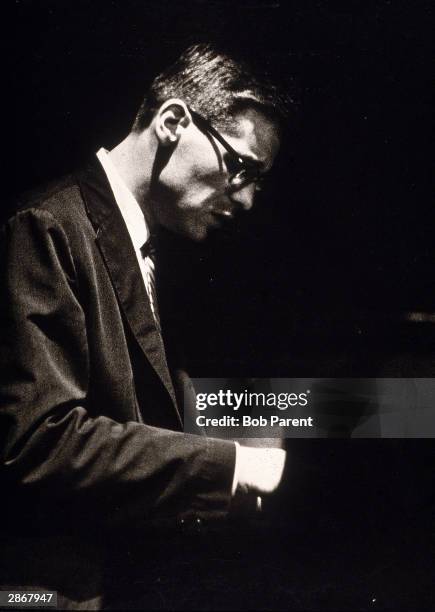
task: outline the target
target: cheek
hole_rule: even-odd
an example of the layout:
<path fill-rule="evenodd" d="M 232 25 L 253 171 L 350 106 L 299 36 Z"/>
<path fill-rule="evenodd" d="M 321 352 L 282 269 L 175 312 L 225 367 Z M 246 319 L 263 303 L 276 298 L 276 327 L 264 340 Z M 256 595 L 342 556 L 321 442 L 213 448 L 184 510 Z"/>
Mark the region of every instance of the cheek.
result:
<path fill-rule="evenodd" d="M 219 159 L 210 143 L 206 143 L 206 146 L 198 146 L 194 148 L 191 146 L 184 146 L 180 143 L 170 161 L 171 169 L 167 168 L 171 170 L 173 186 L 180 192 L 192 192 L 195 190 L 212 190 L 221 188 L 225 181 L 225 177 L 222 169 L 219 165 Z"/>

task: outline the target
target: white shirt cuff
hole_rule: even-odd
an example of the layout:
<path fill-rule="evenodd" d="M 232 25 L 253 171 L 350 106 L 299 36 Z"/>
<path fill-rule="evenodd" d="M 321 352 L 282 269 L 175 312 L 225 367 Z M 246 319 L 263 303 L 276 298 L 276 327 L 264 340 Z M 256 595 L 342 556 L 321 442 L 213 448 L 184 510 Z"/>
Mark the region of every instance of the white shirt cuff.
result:
<path fill-rule="evenodd" d="M 232 496 L 234 496 L 236 492 L 238 484 L 238 474 L 240 462 L 239 455 L 240 451 L 239 450 L 240 446 L 238 442 L 235 441 L 236 449 L 235 466 L 233 480 L 231 492 Z"/>

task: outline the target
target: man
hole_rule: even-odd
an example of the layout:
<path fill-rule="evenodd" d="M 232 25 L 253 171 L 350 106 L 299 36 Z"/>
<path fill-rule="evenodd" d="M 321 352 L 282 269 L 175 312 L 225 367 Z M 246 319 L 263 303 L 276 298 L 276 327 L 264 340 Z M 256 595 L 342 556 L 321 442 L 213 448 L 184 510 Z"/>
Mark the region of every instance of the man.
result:
<path fill-rule="evenodd" d="M 110 534 L 117 529 L 196 524 L 226 517 L 239 498 L 269 494 L 276 489 L 282 476 L 285 454 L 283 450 L 240 447 L 235 442 L 184 434 L 180 387 L 184 377 L 175 363 L 161 322 L 155 286 L 155 259 L 152 239 L 161 227 L 196 241 L 204 240 L 211 229 L 217 229 L 240 212 L 250 210 L 261 178 L 271 168 L 279 146 L 280 99 L 273 87 L 259 82 L 238 62 L 206 45 L 190 47 L 174 65 L 153 81 L 128 136 L 111 151 L 101 150 L 85 170 L 45 189 L 27 200 L 3 228 L 1 376 L 1 422 L 4 490 L 8 492 L 6 525 L 18 527 L 30 536 L 22 546 L 28 547 L 35 532 L 41 535 L 65 533 L 79 538 L 99 530 Z M 48 564 L 43 578 L 35 577 L 34 566 L 39 555 L 27 551 L 28 565 L 16 554 L 23 576 L 9 574 L 6 583 L 59 589 L 76 607 L 96 605 L 95 593 L 70 596 Z M 67 556 L 71 565 L 59 573 L 74 575 L 73 550 L 55 548 L 50 552 L 59 567 Z"/>

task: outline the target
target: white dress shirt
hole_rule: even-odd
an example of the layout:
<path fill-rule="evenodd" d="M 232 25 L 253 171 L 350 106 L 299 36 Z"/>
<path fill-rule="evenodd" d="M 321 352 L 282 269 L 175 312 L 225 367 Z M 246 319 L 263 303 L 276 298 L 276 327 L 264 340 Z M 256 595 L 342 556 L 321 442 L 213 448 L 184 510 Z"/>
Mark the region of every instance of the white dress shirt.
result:
<path fill-rule="evenodd" d="M 157 311 L 156 295 L 153 289 L 155 281 L 155 267 L 152 258 L 148 256 L 142 257 L 141 248 L 149 238 L 150 232 L 144 215 L 137 201 L 120 176 L 109 155 L 107 150 L 101 148 L 96 154 L 105 172 L 113 192 L 116 201 L 127 227 L 132 244 L 134 248 L 145 286 L 150 302 L 152 312 L 158 329 L 160 326 Z"/>

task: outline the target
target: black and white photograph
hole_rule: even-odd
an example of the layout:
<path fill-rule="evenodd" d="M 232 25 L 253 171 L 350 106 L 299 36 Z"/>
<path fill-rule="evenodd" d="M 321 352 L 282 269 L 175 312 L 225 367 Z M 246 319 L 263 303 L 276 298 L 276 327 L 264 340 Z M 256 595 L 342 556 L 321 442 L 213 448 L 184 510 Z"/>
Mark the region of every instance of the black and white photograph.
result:
<path fill-rule="evenodd" d="M 432 130 L 433 4 L 408 0 L 361 2 L 258 0 L 6 0 L 3 15 L 4 56 L 2 141 L 5 161 L 0 216 L 0 609 L 117 610 L 254 610 L 325 611 L 435 610 L 435 310 Z"/>

